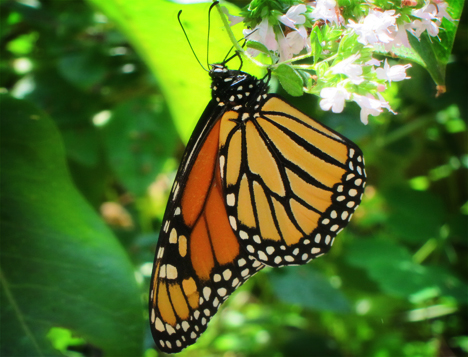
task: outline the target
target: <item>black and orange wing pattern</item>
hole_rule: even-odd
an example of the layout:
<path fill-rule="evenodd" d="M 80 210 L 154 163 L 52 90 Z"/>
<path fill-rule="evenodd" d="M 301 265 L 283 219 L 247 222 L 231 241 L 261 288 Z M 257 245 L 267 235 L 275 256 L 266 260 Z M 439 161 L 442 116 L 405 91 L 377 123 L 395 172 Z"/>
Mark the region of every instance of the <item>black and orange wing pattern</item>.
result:
<path fill-rule="evenodd" d="M 196 341 L 224 300 L 250 277 L 266 265 L 275 267 L 305 263 L 329 251 L 337 233 L 346 226 L 361 200 L 365 183 L 364 159 L 360 150 L 355 144 L 294 108 L 275 95 L 267 94 L 267 83 L 241 71 L 231 71 L 222 64 L 212 66 L 211 72 L 213 99 L 206 108 L 189 142 L 172 189 L 157 247 L 151 281 L 149 310 L 151 330 L 159 349 L 174 354 Z"/>

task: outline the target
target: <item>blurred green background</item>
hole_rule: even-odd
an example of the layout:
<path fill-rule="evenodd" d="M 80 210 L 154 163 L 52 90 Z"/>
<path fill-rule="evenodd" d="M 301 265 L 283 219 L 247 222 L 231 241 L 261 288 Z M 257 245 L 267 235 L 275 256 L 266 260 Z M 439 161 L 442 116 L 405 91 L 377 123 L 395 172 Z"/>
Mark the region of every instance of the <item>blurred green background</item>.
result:
<path fill-rule="evenodd" d="M 207 3 L 190 5 L 164 1 L 126 0 L 1 0 L 0 5 L 1 59 L 0 63 L 1 153 L 1 352 L 1 356 L 161 356 L 154 348 L 147 323 L 147 295 L 153 255 L 168 194 L 186 141 L 209 99 L 209 78 L 193 57 L 177 22 L 177 12 L 183 8 L 183 23 L 202 62 L 206 55 Z M 289 98 L 273 79 L 271 87 L 291 103 L 359 144 L 365 155 L 369 180 L 363 200 L 349 227 L 340 234 L 329 254 L 305 266 L 263 270 L 232 295 L 196 344 L 182 352 L 180 356 L 468 356 L 468 229 L 468 153 L 467 146 L 468 76 L 468 30 L 465 16 L 461 21 L 447 70 L 447 92 L 436 98 L 436 88 L 427 71 L 415 63 L 408 73 L 413 79 L 391 85 L 389 101 L 398 115 L 382 114 L 365 126 L 359 122 L 359 107 L 350 103 L 341 115 L 320 111 L 316 97 Z M 209 62 L 221 61 L 231 46 L 215 12 L 210 43 Z M 261 75 L 257 68 L 244 67 L 249 73 Z"/>

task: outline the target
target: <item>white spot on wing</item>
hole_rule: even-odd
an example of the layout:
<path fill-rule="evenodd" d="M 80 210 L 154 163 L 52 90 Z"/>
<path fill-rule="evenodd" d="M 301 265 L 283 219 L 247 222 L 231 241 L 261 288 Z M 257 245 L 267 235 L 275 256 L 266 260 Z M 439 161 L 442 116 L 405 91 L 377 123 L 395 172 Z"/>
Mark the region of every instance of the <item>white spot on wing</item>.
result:
<path fill-rule="evenodd" d="M 236 232 L 237 228 L 237 222 L 235 218 L 236 217 L 230 216 L 229 215 L 229 220 L 230 224 L 234 231 L 235 230 Z"/>
<path fill-rule="evenodd" d="M 240 230 L 242 231 L 239 231 L 239 235 L 241 239 L 245 240 L 249 238 L 248 234 L 244 231 Z"/>
<path fill-rule="evenodd" d="M 213 307 L 216 307 L 214 308 L 218 307 L 219 303 L 219 300 L 216 296 L 215 299 L 213 301 Z"/>
<path fill-rule="evenodd" d="M 235 205 L 235 194 L 233 193 L 231 193 L 227 195 L 226 198 L 227 205 L 232 207 L 233 206 Z"/>
<path fill-rule="evenodd" d="M 232 275 L 232 273 L 230 269 L 226 269 L 223 273 L 223 276 L 226 281 L 230 279 Z"/>
<path fill-rule="evenodd" d="M 174 244 L 178 243 L 177 242 L 177 232 L 175 228 L 172 228 L 169 238 L 169 243 Z"/>
<path fill-rule="evenodd" d="M 166 275 L 167 279 L 171 279 L 172 280 L 177 278 L 178 274 L 177 268 L 175 266 L 168 264 L 166 266 Z"/>
<path fill-rule="evenodd" d="M 166 324 L 166 329 L 170 336 L 171 335 L 176 333 L 175 329 L 171 326 L 172 325 Z"/>
<path fill-rule="evenodd" d="M 161 266 L 160 269 L 159 277 L 162 278 L 166 278 L 166 266 L 165 264 Z"/>
<path fill-rule="evenodd" d="M 159 317 L 157 318 L 156 319 L 155 326 L 156 330 L 161 331 L 159 332 L 165 331 L 165 329 L 164 325 L 160 319 Z"/>
<path fill-rule="evenodd" d="M 203 295 L 207 301 L 208 300 L 209 300 L 210 295 L 211 293 L 211 289 L 209 287 L 205 287 L 203 290 Z"/>
<path fill-rule="evenodd" d="M 158 259 L 162 258 L 164 254 L 164 247 L 160 247 L 162 248 L 159 248 L 157 256 Z"/>
<path fill-rule="evenodd" d="M 220 170 L 221 177 L 224 178 L 224 170 L 225 162 L 225 158 L 222 154 L 219 158 Z"/>
<path fill-rule="evenodd" d="M 258 253 L 257 253 L 260 260 L 265 261 L 269 260 L 268 259 L 267 255 L 262 251 L 258 251 Z"/>

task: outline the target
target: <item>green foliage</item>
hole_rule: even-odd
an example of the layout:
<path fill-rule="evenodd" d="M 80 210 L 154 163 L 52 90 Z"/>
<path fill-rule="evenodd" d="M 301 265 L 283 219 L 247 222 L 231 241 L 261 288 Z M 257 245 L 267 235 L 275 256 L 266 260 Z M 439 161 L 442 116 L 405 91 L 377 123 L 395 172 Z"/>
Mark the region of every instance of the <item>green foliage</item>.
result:
<path fill-rule="evenodd" d="M 302 79 L 298 73 L 294 69 L 289 66 L 285 65 L 279 65 L 273 73 L 277 76 L 282 86 L 290 95 L 295 96 L 301 96 L 303 92 L 302 91 Z"/>
<path fill-rule="evenodd" d="M 430 38 L 426 31 L 419 40 L 413 36 L 407 36 L 413 49 L 409 50 L 400 48 L 395 51 L 396 55 L 409 59 L 418 63 L 426 68 L 436 83 L 441 86 L 445 85 L 445 74 L 446 68 L 455 38 L 456 31 L 458 26 L 457 21 L 449 21 L 444 18 L 441 27 L 443 30 L 439 35 L 437 41 Z M 463 9 L 464 1 L 458 0 L 447 1 L 450 5 L 450 11 L 454 19 L 459 19 Z"/>
<path fill-rule="evenodd" d="M 183 8 L 182 21 L 201 62 L 205 64 L 207 3 L 187 6 L 171 2 L 138 0 L 40 1 L 37 7 L 13 0 L 0 2 L 1 170 L 1 352 L 1 356 L 92 356 L 158 356 L 141 316 L 147 320 L 147 292 L 154 249 L 172 179 L 193 126 L 209 100 L 209 78 L 194 59 L 177 21 L 177 12 Z M 180 354 L 184 356 L 409 356 L 468 355 L 467 290 L 468 214 L 466 126 L 466 22 L 460 22 L 457 37 L 444 21 L 443 26 L 452 37 L 440 44 L 420 42 L 416 62 L 407 74 L 413 79 L 393 84 L 386 98 L 399 113 L 374 116 L 366 127 L 359 122 L 359 107 L 351 105 L 340 115 L 321 111 L 314 96 L 291 97 L 273 80 L 272 85 L 288 102 L 358 143 L 366 158 L 369 186 L 349 227 L 339 234 L 330 253 L 305 266 L 262 271 L 229 298 L 197 343 Z M 209 61 L 221 61 L 231 46 L 217 15 L 213 11 Z M 297 73 L 279 66 L 276 73 L 289 92 L 299 89 Z M 435 98 L 436 90 L 432 76 L 445 77 L 447 93 Z M 326 29 L 315 28 L 314 48 L 321 52 Z M 453 52 L 448 66 L 428 65 L 429 61 L 447 61 L 453 39 Z M 245 62 L 243 69 L 257 75 L 261 72 Z M 349 1 L 339 1 L 349 11 L 357 11 Z M 455 11 L 461 11 L 462 1 L 450 1 Z M 323 48 L 341 45 L 338 40 Z"/>
<path fill-rule="evenodd" d="M 142 348 L 142 323 L 139 290 L 134 277 L 133 268 L 126 254 L 113 235 L 74 187 L 67 171 L 64 152 L 59 133 L 51 120 L 27 102 L 2 94 L 0 98 L 0 105 L 4 114 L 1 122 L 2 190 L 1 221 L 2 225 L 1 284 L 2 356 L 60 356 L 46 337 L 54 327 L 65 327 L 85 339 L 89 348 L 103 351 L 106 355 L 119 356 L 139 355 Z"/>

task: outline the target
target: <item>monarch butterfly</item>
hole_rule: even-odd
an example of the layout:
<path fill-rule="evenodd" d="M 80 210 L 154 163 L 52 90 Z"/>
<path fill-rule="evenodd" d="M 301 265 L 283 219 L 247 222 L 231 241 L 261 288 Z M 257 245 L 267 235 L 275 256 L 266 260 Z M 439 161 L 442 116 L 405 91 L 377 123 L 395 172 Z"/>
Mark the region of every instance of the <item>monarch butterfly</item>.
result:
<path fill-rule="evenodd" d="M 240 70 L 228 70 L 225 63 L 211 65 L 212 98 L 201 117 L 188 143 L 173 186 L 163 221 L 155 256 L 150 288 L 149 311 L 151 330 L 157 346 L 164 352 L 175 353 L 194 343 L 205 330 L 209 321 L 232 292 L 265 266 L 277 267 L 304 264 L 328 251 L 337 235 L 348 223 L 361 200 L 366 177 L 362 152 L 354 143 L 299 111 L 274 94 L 267 94 L 269 77 L 260 80 Z"/>

